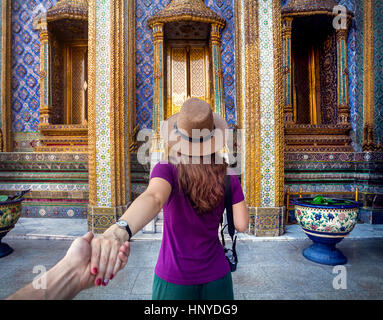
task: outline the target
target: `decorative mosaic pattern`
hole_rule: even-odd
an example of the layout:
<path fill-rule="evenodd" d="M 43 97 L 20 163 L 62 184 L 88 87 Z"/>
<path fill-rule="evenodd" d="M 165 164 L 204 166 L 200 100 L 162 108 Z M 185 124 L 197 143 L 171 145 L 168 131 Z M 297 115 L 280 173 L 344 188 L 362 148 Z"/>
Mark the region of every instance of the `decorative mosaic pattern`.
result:
<path fill-rule="evenodd" d="M 351 152 L 347 153 L 285 153 L 285 192 L 288 188 L 291 192 L 307 191 L 316 192 L 354 192 L 356 187 L 362 192 L 373 193 L 379 193 L 383 192 L 383 153 L 371 153 L 367 152 L 361 153 L 356 153 Z"/>
<path fill-rule="evenodd" d="M 3 233 L 3 232 L 11 230 L 17 222 L 19 220 L 21 212 L 21 203 L 19 200 L 18 202 L 11 204 L 4 205 L 0 205 L 0 232 Z"/>
<path fill-rule="evenodd" d="M 38 146 L 40 143 L 40 138 L 41 136 L 39 132 L 15 132 L 13 135 L 13 143 L 14 151 L 17 152 L 32 152 L 34 151 L 34 147 Z"/>
<path fill-rule="evenodd" d="M 272 7 L 273 9 L 272 0 L 259 1 L 259 34 L 262 35 L 259 39 L 260 69 L 260 89 L 261 139 L 261 148 L 262 152 L 261 157 L 261 207 L 273 207 L 275 204 L 275 156 L 274 109 L 274 65 L 273 42 Z"/>
<path fill-rule="evenodd" d="M 284 232 L 284 215 L 283 208 L 257 208 L 255 216 L 253 221 L 250 221 L 250 230 L 254 229 L 255 235 L 258 236 L 281 236 Z"/>
<path fill-rule="evenodd" d="M 281 5 L 282 7 L 289 3 L 291 1 L 289 0 L 281 0 Z"/>
<path fill-rule="evenodd" d="M 35 132 L 38 130 L 40 101 L 40 44 L 39 35 L 33 26 L 33 21 L 35 17 L 51 8 L 58 0 L 31 0 L 27 1 L 19 0 L 14 0 L 12 3 L 12 96 L 12 124 L 14 132 Z"/>
<path fill-rule="evenodd" d="M 359 19 L 355 0 L 338 0 L 339 4 L 344 6 L 355 13 L 355 17 L 352 22 L 349 32 L 347 43 L 347 48 L 349 79 L 349 99 L 351 123 L 352 128 L 351 135 L 353 141 L 352 145 L 355 151 L 361 151 L 361 141 L 362 137 L 360 137 L 361 131 L 358 131 L 358 127 L 363 125 L 363 106 L 359 104 L 357 99 L 358 89 L 358 77 L 357 79 L 358 72 L 357 68 L 358 46 L 361 46 L 361 53 L 363 53 L 363 41 L 357 41 L 357 36 L 358 38 L 357 29 L 359 34 L 364 21 Z M 359 74 L 359 78 L 363 78 L 362 74 Z"/>
<path fill-rule="evenodd" d="M 383 1 L 374 1 L 374 47 L 375 53 L 374 57 L 375 69 L 375 114 L 374 112 L 375 133 L 377 142 L 383 143 L 383 34 L 382 30 L 383 26 Z"/>
<path fill-rule="evenodd" d="M 2 57 L 2 41 L 0 41 L 0 78 L 2 75 L 2 65 L 3 64 Z M 2 119 L 2 85 L 0 85 L 0 119 Z M 2 39 L 3 26 L 1 22 L 0 23 L 0 39 Z M 2 4 L 0 4 L 0 17 L 2 17 Z M 0 129 L 2 129 L 2 120 L 0 120 Z"/>
<path fill-rule="evenodd" d="M 346 209 L 336 209 L 316 208 L 312 208 L 303 206 L 299 206 L 295 205 L 295 213 L 297 220 L 301 227 L 309 231 L 323 232 L 330 233 L 347 233 L 352 231 L 357 222 L 358 208 Z"/>
<path fill-rule="evenodd" d="M 28 202 L 24 201 L 22 207 L 22 217 L 32 217 L 36 218 L 39 217 L 48 218 L 46 217 L 53 218 L 83 218 L 83 219 L 87 217 L 88 207 L 87 209 L 87 204 L 80 206 L 59 206 L 61 205 L 53 206 L 46 206 L 48 205 L 38 206 L 30 205 Z"/>
<path fill-rule="evenodd" d="M 98 206 L 103 207 L 111 207 L 111 170 L 110 147 L 110 95 L 109 91 L 110 85 L 109 79 L 110 69 L 110 52 L 109 48 L 110 42 L 110 0 L 98 0 L 96 4 L 96 58 L 96 115 L 95 119 L 96 125 L 96 147 L 97 151 L 96 158 L 97 199 Z"/>
<path fill-rule="evenodd" d="M 355 0 L 355 16 L 354 20 L 356 37 L 356 45 L 355 43 L 356 51 L 356 67 L 355 84 L 356 90 L 354 100 L 355 98 L 355 114 L 351 109 L 352 115 L 351 120 L 351 124 L 353 128 L 352 134 L 353 142 L 354 150 L 358 152 L 362 151 L 363 128 L 364 124 L 363 105 L 364 93 L 363 95 L 364 84 L 364 80 L 363 73 L 364 75 L 363 46 L 364 41 L 363 8 L 363 0 Z M 350 70 L 351 70 L 353 66 L 349 66 Z"/>
<path fill-rule="evenodd" d="M 152 128 L 153 92 L 153 74 L 154 70 L 153 61 L 153 44 L 152 33 L 150 29 L 147 25 L 147 19 L 170 3 L 170 0 L 154 0 L 150 1 L 142 0 L 136 0 L 136 85 L 137 89 L 136 94 L 136 100 L 137 106 L 136 110 L 137 118 L 137 122 L 141 129 L 146 128 Z M 236 101 L 235 82 L 235 39 L 234 35 L 235 31 L 234 0 L 229 0 L 225 1 L 219 0 L 205 0 L 207 5 L 214 11 L 225 18 L 227 24 L 222 33 L 222 61 L 223 69 L 224 93 L 226 108 L 226 116 L 229 124 L 234 125 L 236 122 L 235 99 Z"/>
<path fill-rule="evenodd" d="M 222 43 L 222 49 L 221 53 L 222 59 L 224 94 L 224 98 L 226 110 L 226 119 L 229 125 L 233 125 L 236 124 L 236 112 L 235 103 L 236 99 L 235 70 L 235 20 L 234 11 L 235 5 L 234 0 L 228 0 L 224 1 L 220 0 L 206 0 L 206 4 L 215 12 L 217 13 L 226 20 L 226 26 L 221 35 Z"/>
<path fill-rule="evenodd" d="M 88 159 L 87 154 L 41 153 L 0 153 L 0 194 L 14 195 L 17 191 L 28 190 L 32 190 L 25 197 L 23 204 L 22 216 L 35 217 L 53 217 L 76 218 L 84 218 L 86 215 L 89 196 L 88 173 Z"/>

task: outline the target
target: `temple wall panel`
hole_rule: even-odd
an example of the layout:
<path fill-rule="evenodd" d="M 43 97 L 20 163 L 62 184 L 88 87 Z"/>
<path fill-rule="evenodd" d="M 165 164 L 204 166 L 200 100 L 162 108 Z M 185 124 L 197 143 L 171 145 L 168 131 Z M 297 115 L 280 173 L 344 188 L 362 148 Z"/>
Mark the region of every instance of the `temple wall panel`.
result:
<path fill-rule="evenodd" d="M 361 152 L 364 136 L 365 112 L 366 107 L 365 103 L 366 87 L 365 83 L 366 69 L 365 45 L 366 41 L 366 33 L 364 29 L 368 22 L 364 19 L 366 0 L 338 0 L 339 5 L 344 5 L 350 10 L 354 12 L 347 39 L 347 49 L 349 84 L 349 97 L 352 146 L 355 152 L 285 153 L 285 192 L 313 192 L 313 194 L 330 194 L 334 192 L 355 192 L 357 189 L 360 194 L 359 198 L 364 204 L 363 212 L 373 212 L 372 205 L 373 195 L 383 193 L 383 162 L 382 153 Z M 382 74 L 382 35 L 380 31 L 382 27 L 382 13 L 383 2 L 374 0 L 374 7 L 374 67 L 375 73 L 374 77 L 375 85 L 374 93 L 375 101 L 373 105 L 376 142 L 382 139 L 382 90 L 383 84 L 381 80 Z M 290 2 L 282 0 L 282 6 Z"/>
<path fill-rule="evenodd" d="M 375 0 L 374 3 L 374 55 L 375 85 L 375 90 L 374 95 L 375 105 L 374 116 L 375 130 L 376 142 L 383 144 L 383 34 L 382 30 L 383 26 L 383 1 Z"/>
<path fill-rule="evenodd" d="M 33 192 L 26 199 L 23 216 L 85 218 L 88 211 L 89 192 L 88 171 L 88 157 L 85 153 L 76 158 L 74 154 L 31 154 L 21 152 L 32 152 L 41 135 L 38 130 L 40 102 L 40 44 L 39 35 L 33 24 L 33 19 L 53 6 L 58 0 L 38 0 L 32 1 L 10 0 L 12 4 L 11 19 L 12 46 L 11 85 L 11 99 L 13 142 L 15 153 L 0 154 L 0 190 L 11 193 L 31 187 Z M 364 114 L 364 0 L 337 0 L 354 12 L 355 16 L 350 27 L 347 45 L 352 146 L 355 152 L 335 153 L 286 153 L 284 159 L 285 190 L 296 192 L 300 190 L 316 192 L 354 191 L 357 186 L 360 192 L 365 194 L 382 193 L 383 153 L 362 153 Z M 135 27 L 135 38 L 126 37 L 125 42 L 125 136 L 129 135 L 136 122 L 141 128 L 151 128 L 153 115 L 153 42 L 152 31 L 147 24 L 147 19 L 170 3 L 170 0 L 134 0 L 135 8 L 129 15 L 127 9 L 129 0 L 125 0 L 125 33 Z M 275 137 L 277 133 L 273 130 L 275 83 L 271 78 L 275 70 L 270 66 L 276 61 L 266 55 L 273 51 L 266 48 L 273 35 L 262 23 L 259 32 L 260 38 L 255 40 L 262 50 L 262 62 L 259 66 L 262 88 L 260 98 L 258 119 L 262 130 L 257 131 L 256 147 L 263 150 L 256 157 L 249 152 L 246 156 L 249 162 L 260 161 L 245 173 L 260 186 L 256 185 L 257 201 L 252 207 L 282 206 L 276 193 L 280 186 L 275 184 L 278 168 L 275 164 L 278 148 L 268 147 L 268 142 L 276 143 Z M 245 36 L 241 25 L 234 23 L 241 14 L 236 14 L 235 4 L 237 0 L 205 0 L 206 4 L 226 20 L 226 25 L 222 32 L 222 54 L 224 95 L 226 118 L 230 125 L 235 125 L 243 113 L 246 88 L 244 79 L 236 79 L 238 60 L 235 55 L 240 52 L 242 60 L 247 60 L 245 51 L 236 51 L 236 39 Z M 374 120 L 376 140 L 383 143 L 383 32 L 383 1 L 374 0 L 374 98 Z M 126 195 L 130 197 L 130 178 L 136 181 L 131 187 L 133 198 L 143 192 L 147 184 L 148 173 L 145 167 L 139 165 L 135 157 L 130 164 L 128 149 L 130 140 L 125 139 Z M 97 194 L 101 205 L 110 205 L 109 187 Z M 260 9 L 259 22 L 271 21 L 271 10 L 264 9 L 264 15 Z M 130 58 L 128 52 L 133 42 L 136 47 L 136 55 Z M 98 170 L 110 168 L 107 162 L 98 161 Z M 109 175 L 98 185 L 111 186 Z M 137 68 L 130 73 L 128 60 Z M 0 41 L 0 60 L 3 61 L 3 49 Z M 103 110 L 100 96 L 98 112 Z M 290 0 L 281 0 L 282 7 Z M 251 194 L 250 184 L 245 192 Z M 0 94 L 4 96 L 3 87 L 0 87 Z M 109 112 L 104 103 L 105 115 Z M 256 127 L 253 121 L 248 128 Z M 5 65 L 0 64 L 0 74 Z M 99 112 L 98 121 L 104 116 Z M 98 142 L 105 137 L 98 135 Z M 133 107 L 135 114 L 128 111 Z M 135 92 L 133 100 L 130 92 Z M 110 48 L 109 40 L 105 47 Z M 3 12 L 0 5 L 0 17 Z M 240 66 L 245 70 L 247 65 Z M 0 37 L 3 31 L 0 27 Z M 0 104 L 0 119 L 2 109 Z"/>
<path fill-rule="evenodd" d="M 11 104 L 12 108 L 12 127 L 14 134 L 14 143 L 15 151 L 33 151 L 31 146 L 35 145 L 39 137 L 38 132 L 40 100 L 40 43 L 38 31 L 34 28 L 33 21 L 38 15 L 45 12 L 56 4 L 57 0 L 38 0 L 34 1 L 12 0 L 12 100 Z"/>
<path fill-rule="evenodd" d="M 152 128 L 153 94 L 153 74 L 154 70 L 153 61 L 153 41 L 152 32 L 147 25 L 147 19 L 170 3 L 170 0 L 154 0 L 150 2 L 141 0 L 136 0 L 136 104 L 136 115 L 137 123 L 141 129 L 146 128 Z M 229 124 L 233 125 L 237 123 L 236 104 L 235 59 L 235 17 L 234 0 L 223 1 L 217 0 L 205 0 L 205 3 L 214 11 L 223 17 L 226 21 L 226 26 L 222 33 L 222 60 L 223 70 L 224 96 L 226 108 L 226 118 Z"/>
<path fill-rule="evenodd" d="M 3 46 L 2 46 L 3 28 L 3 24 L 1 21 L 0 26 L 0 77 L 2 77 L 2 71 L 3 59 L 2 50 Z M 0 85 L 0 129 L 2 129 L 2 110 L 3 106 L 2 99 L 2 85 Z M 2 4 L 0 4 L 0 16 L 2 20 L 3 9 L 2 11 Z"/>

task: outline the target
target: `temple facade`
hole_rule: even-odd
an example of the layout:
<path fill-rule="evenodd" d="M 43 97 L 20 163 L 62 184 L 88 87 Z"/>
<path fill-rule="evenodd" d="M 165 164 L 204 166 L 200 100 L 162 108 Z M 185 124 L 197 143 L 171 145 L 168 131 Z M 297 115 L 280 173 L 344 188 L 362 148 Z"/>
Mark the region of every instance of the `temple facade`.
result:
<path fill-rule="evenodd" d="M 0 8 L 1 23 L 0 64 L 1 79 L 0 96 L 0 195 L 30 189 L 23 204 L 23 217 L 87 219 L 89 231 L 101 232 L 113 223 L 146 187 L 151 167 L 161 158 L 163 147 L 159 133 L 160 123 L 178 111 L 187 97 L 197 97 L 210 103 L 213 111 L 223 115 L 236 134 L 233 145 L 227 149 L 240 176 L 251 218 L 248 233 L 255 236 L 278 236 L 284 233 L 286 224 L 294 223 L 291 198 L 317 194 L 354 198 L 363 202 L 359 219 L 365 223 L 383 223 L 383 21 L 383 1 L 376 0 L 16 0 L 2 0 Z M 151 132 L 149 161 L 143 164 L 139 155 L 144 144 L 141 132 Z M 161 233 L 162 223 L 160 216 L 143 230 Z"/>

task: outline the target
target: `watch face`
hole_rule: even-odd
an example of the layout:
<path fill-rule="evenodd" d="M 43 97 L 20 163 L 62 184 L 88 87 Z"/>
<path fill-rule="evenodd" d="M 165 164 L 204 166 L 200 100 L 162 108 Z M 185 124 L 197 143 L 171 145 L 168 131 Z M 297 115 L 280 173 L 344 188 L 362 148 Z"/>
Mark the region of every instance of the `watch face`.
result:
<path fill-rule="evenodd" d="M 123 220 L 119 220 L 118 222 L 117 220 L 117 224 L 122 227 L 126 227 L 127 226 L 127 222 Z"/>

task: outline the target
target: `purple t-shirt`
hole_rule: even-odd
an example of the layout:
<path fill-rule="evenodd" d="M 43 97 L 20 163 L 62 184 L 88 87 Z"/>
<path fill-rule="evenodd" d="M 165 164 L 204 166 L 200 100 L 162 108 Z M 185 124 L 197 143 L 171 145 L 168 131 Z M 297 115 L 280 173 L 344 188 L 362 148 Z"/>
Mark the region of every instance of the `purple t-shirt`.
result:
<path fill-rule="evenodd" d="M 154 166 L 150 178 L 158 177 L 167 180 L 172 188 L 171 194 L 163 208 L 164 226 L 162 243 L 157 263 L 155 269 L 155 274 L 160 278 L 168 282 L 181 285 L 190 285 L 201 284 L 217 280 L 225 276 L 230 270 L 229 264 L 225 256 L 224 251 L 218 236 L 218 232 L 220 221 L 224 211 L 224 198 L 220 203 L 213 211 L 198 215 L 193 208 L 188 197 L 178 187 L 178 179 L 176 166 L 166 161 L 161 161 Z M 231 175 L 232 203 L 235 204 L 245 200 L 239 179 L 236 175 Z"/>

